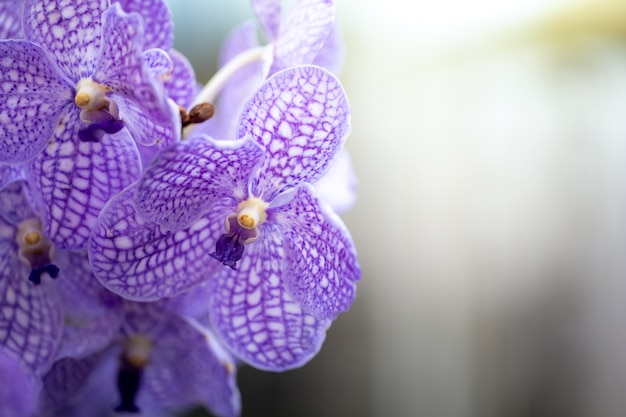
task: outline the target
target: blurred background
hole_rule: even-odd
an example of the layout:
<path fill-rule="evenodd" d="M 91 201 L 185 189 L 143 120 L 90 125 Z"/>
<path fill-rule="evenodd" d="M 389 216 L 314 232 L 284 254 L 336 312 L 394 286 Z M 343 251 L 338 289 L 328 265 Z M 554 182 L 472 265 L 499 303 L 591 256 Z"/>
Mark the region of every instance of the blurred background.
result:
<path fill-rule="evenodd" d="M 347 55 L 340 76 L 352 105 L 352 133 L 347 143 L 360 182 L 357 205 L 343 216 L 357 244 L 363 273 L 354 307 L 333 324 L 321 353 L 303 368 L 278 375 L 243 367 L 239 372 L 244 416 L 343 417 L 395 416 L 438 417 L 626 417 L 626 81 L 626 3 L 622 0 L 404 0 L 335 0 Z M 176 26 L 176 47 L 192 60 L 200 81 L 206 82 L 215 71 L 219 46 L 230 27 L 253 16 L 247 0 L 170 0 Z"/>

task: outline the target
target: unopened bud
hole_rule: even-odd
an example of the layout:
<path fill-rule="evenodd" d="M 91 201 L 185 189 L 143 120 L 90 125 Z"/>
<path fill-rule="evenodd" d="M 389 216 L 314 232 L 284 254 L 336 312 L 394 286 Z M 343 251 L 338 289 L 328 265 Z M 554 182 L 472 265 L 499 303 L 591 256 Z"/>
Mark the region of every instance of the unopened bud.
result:
<path fill-rule="evenodd" d="M 192 108 L 188 113 L 189 119 L 188 125 L 189 124 L 201 123 L 209 119 L 214 115 L 215 109 L 213 105 L 209 103 L 200 103 Z"/>

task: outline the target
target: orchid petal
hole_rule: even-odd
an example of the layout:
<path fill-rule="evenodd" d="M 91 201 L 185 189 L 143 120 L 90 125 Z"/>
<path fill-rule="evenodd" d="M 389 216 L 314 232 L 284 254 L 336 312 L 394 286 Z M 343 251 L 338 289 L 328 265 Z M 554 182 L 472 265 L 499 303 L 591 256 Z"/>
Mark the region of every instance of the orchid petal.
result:
<path fill-rule="evenodd" d="M 23 1 L 19 0 L 2 0 L 0 3 L 0 39 L 19 39 L 23 38 L 22 22 L 23 8 Z"/>
<path fill-rule="evenodd" d="M 56 356 L 57 360 L 64 357 L 82 358 L 104 349 L 119 332 L 123 316 L 122 299 L 107 291 L 93 275 L 86 251 L 75 252 L 65 251 L 57 251 L 55 255 L 55 263 L 64 274 L 63 279 L 56 281 L 56 287 L 61 297 L 65 313 L 65 323 L 62 343 Z"/>
<path fill-rule="evenodd" d="M 307 312 L 317 317 L 335 319 L 338 313 L 348 310 L 356 295 L 355 282 L 360 279 L 360 268 L 357 261 L 355 246 L 345 226 L 333 212 L 321 206 L 316 198 L 310 185 L 303 185 L 297 189 L 294 196 L 288 204 L 268 210 L 268 220 L 280 226 L 285 239 L 286 262 L 283 278 L 286 289 L 302 307 Z"/>
<path fill-rule="evenodd" d="M 136 141 L 146 146 L 159 141 L 167 141 L 177 137 L 180 128 L 176 123 L 180 123 L 178 109 L 173 112 L 162 91 L 162 87 L 143 65 L 142 49 L 143 43 L 143 35 L 140 16 L 123 12 L 117 3 L 103 14 L 103 27 L 107 35 L 103 40 L 103 47 L 97 71 L 93 76 L 94 80 L 111 88 L 111 92 L 108 96 L 116 103 L 120 111 L 120 116 Z"/>
<path fill-rule="evenodd" d="M 135 146 L 125 129 L 113 135 L 105 135 L 101 142 L 76 142 L 77 131 L 80 127 L 79 113 L 75 111 L 69 115 L 63 129 L 58 130 L 55 137 L 42 153 L 32 162 L 29 174 L 31 182 L 37 186 L 34 192 L 37 200 L 41 202 L 42 215 L 46 235 L 61 248 L 84 248 L 89 235 L 96 222 L 98 214 L 108 199 L 137 179 L 141 171 L 140 160 Z"/>
<path fill-rule="evenodd" d="M 182 54 L 174 50 L 170 50 L 169 55 L 173 63 L 173 69 L 164 82 L 164 86 L 166 93 L 176 104 L 188 109 L 191 105 L 197 93 L 197 82 L 194 70 L 188 59 Z"/>
<path fill-rule="evenodd" d="M 109 96 L 118 105 L 120 112 L 120 116 L 133 138 L 139 145 L 150 146 L 166 146 L 180 140 L 181 125 L 179 109 L 172 100 L 165 100 L 165 107 L 155 107 L 149 108 L 145 105 L 149 102 L 143 102 L 141 106 L 135 103 L 136 97 L 131 97 L 113 92 Z"/>
<path fill-rule="evenodd" d="M 203 283 L 174 297 L 167 299 L 167 309 L 181 316 L 193 318 L 202 321 L 208 317 L 208 313 L 207 300 L 209 296 L 209 290 L 207 284 Z"/>
<path fill-rule="evenodd" d="M 165 1 L 161 0 L 116 0 L 121 6 L 123 10 L 129 13 L 134 12 L 140 14 L 143 19 L 143 25 L 145 33 L 145 48 L 159 48 L 168 51 L 172 48 L 173 42 L 173 30 L 174 26 L 171 17 L 171 13 Z"/>
<path fill-rule="evenodd" d="M 99 59 L 102 34 L 102 14 L 109 6 L 109 0 L 26 0 L 24 11 L 24 32 L 27 39 L 47 49 L 63 72 L 75 82 L 83 78 L 91 76 Z"/>
<path fill-rule="evenodd" d="M 37 399 L 35 381 L 19 359 L 0 348 L 0 416 L 6 417 L 13 416 L 29 416 L 34 415 Z"/>
<path fill-rule="evenodd" d="M 318 181 L 314 185 L 317 191 L 319 198 L 327 204 L 338 214 L 348 211 L 355 204 L 357 196 L 356 191 L 358 184 L 358 180 L 350 159 L 349 153 L 346 149 L 342 149 L 338 154 L 336 160 L 325 175 Z"/>
<path fill-rule="evenodd" d="M 152 164 L 161 151 L 169 146 L 171 144 L 159 142 L 148 146 L 136 143 L 139 154 L 144 168 Z"/>
<path fill-rule="evenodd" d="M 335 15 L 335 6 L 332 0 L 299 0 L 293 3 L 280 27 L 278 36 L 275 42 L 275 55 L 271 74 L 278 70 L 298 65 L 312 64 L 332 29 Z"/>
<path fill-rule="evenodd" d="M 16 181 L 25 180 L 26 178 L 23 164 L 13 165 L 6 165 L 0 164 L 0 190 L 4 189 L 8 185 Z"/>
<path fill-rule="evenodd" d="M 95 81 L 103 83 L 117 91 L 124 89 L 131 89 L 136 82 L 137 77 L 143 75 L 142 67 L 143 63 L 142 55 L 144 40 L 143 28 L 140 16 L 134 13 L 130 14 L 125 13 L 118 4 L 114 4 L 102 14 L 103 30 L 107 35 L 103 39 L 98 63 L 93 75 Z"/>
<path fill-rule="evenodd" d="M 280 25 L 281 13 L 281 0 L 251 0 L 250 2 L 253 9 L 265 33 L 269 39 L 267 40 L 270 42 L 274 41 L 278 35 Z"/>
<path fill-rule="evenodd" d="M 235 365 L 232 359 L 220 346 L 210 332 L 191 320 L 187 320 L 170 314 L 166 319 L 159 335 L 152 337 L 154 343 L 150 365 L 145 368 L 144 383 L 139 394 L 139 402 L 154 407 L 156 412 L 165 409 L 179 410 L 194 405 L 203 405 L 217 415 L 225 417 L 237 417 L 240 411 L 240 400 L 235 379 Z M 142 407 L 142 411 L 149 412 L 150 408 Z"/>
<path fill-rule="evenodd" d="M 343 61 L 345 54 L 345 47 L 336 20 L 330 32 L 325 39 L 323 45 L 313 60 L 313 64 L 324 68 L 337 75 L 341 72 L 343 65 Z"/>
<path fill-rule="evenodd" d="M 69 404 L 77 397 L 81 395 L 95 369 L 99 366 L 100 362 L 105 356 L 104 352 L 98 352 L 85 358 L 65 358 L 57 360 L 43 378 L 43 385 L 39 401 L 39 410 L 46 410 L 46 415 L 62 416 L 75 415 L 74 413 L 69 413 L 67 409 Z M 98 408 L 92 408 L 92 412 Z M 111 381 L 111 385 L 115 384 Z"/>
<path fill-rule="evenodd" d="M 161 49 L 152 48 L 142 52 L 143 64 L 153 76 L 157 78 L 166 79 L 173 70 L 173 62 L 169 55 Z"/>
<path fill-rule="evenodd" d="M 173 296 L 205 281 L 223 266 L 210 255 L 219 236 L 224 233 L 223 219 L 232 209 L 232 203 L 217 202 L 212 209 L 186 229 L 171 233 L 162 232 L 157 224 L 143 220 L 135 211 L 133 203 L 134 187 L 130 187 L 112 199 L 103 210 L 90 241 L 89 254 L 94 273 L 106 288 L 128 299 L 146 301 Z"/>
<path fill-rule="evenodd" d="M 337 153 L 342 147 L 350 128 L 348 102 L 342 87 L 338 80 L 326 70 L 313 66 L 302 66 L 281 71 L 266 81 L 246 106 L 240 119 L 238 137 L 252 137 L 266 151 L 266 159 L 252 182 L 252 193 L 268 202 L 282 192 L 304 182 L 312 182 L 321 177 L 332 163 Z"/>
<path fill-rule="evenodd" d="M 244 361 L 260 369 L 276 371 L 283 371 L 301 366 L 311 359 L 319 350 L 325 337 L 325 331 L 330 326 L 331 320 L 317 318 L 304 312 L 296 301 L 285 291 L 281 280 L 284 256 L 282 239 L 279 231 L 272 225 L 265 223 L 258 240 L 247 247 L 243 257 L 237 265 L 237 270 L 225 268 L 208 282 L 212 290 L 209 305 L 209 312 L 213 327 L 223 341 L 234 354 Z"/>
<path fill-rule="evenodd" d="M 163 151 L 153 165 L 147 168 L 137 187 L 136 204 L 137 210 L 144 218 L 156 222 L 168 230 L 176 230 L 186 227 L 201 216 L 218 200 L 227 197 L 243 200 L 248 196 L 248 181 L 252 172 L 262 158 L 262 151 L 250 140 L 228 141 L 217 141 L 205 136 L 198 136 L 182 142 L 178 143 Z M 233 212 L 236 206 L 233 202 Z M 223 219 L 218 222 L 222 224 Z"/>
<path fill-rule="evenodd" d="M 10 223 L 16 225 L 24 220 L 35 216 L 34 207 L 31 192 L 26 182 L 22 180 L 11 183 L 2 189 L 0 190 L 0 216 Z"/>
<path fill-rule="evenodd" d="M 120 333 L 125 336 L 139 334 L 153 339 L 162 333 L 167 321 L 171 314 L 168 310 L 170 299 L 156 300 L 150 303 L 136 302 L 128 300 L 124 300 L 123 304 L 124 318 L 124 322 Z"/>
<path fill-rule="evenodd" d="M 28 280 L 30 270 L 19 259 L 17 255 L 17 247 L 3 239 L 0 243 L 0 345 L 21 358 L 24 362 L 35 374 L 40 376 L 50 368 L 62 335 L 63 316 L 62 308 L 52 283 L 49 279 L 43 279 L 38 286 Z"/>
<path fill-rule="evenodd" d="M 59 77 L 41 47 L 26 41 L 9 40 L 0 42 L 0 162 L 21 162 L 30 159 L 43 149 L 53 133 L 73 99 L 71 88 L 67 81 Z"/>

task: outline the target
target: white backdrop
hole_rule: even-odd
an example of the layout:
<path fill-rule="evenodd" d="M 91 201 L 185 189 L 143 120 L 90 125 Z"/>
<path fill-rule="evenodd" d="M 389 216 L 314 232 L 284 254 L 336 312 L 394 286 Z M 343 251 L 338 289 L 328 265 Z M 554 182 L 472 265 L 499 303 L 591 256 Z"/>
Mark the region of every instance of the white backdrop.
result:
<path fill-rule="evenodd" d="M 466 1 L 336 0 L 347 52 L 342 79 L 352 105 L 353 131 L 347 145 L 360 180 L 358 205 L 344 216 L 360 252 L 364 276 L 354 308 L 335 322 L 321 355 L 294 377 L 287 374 L 273 377 L 272 388 L 278 390 L 266 409 L 290 415 L 278 403 L 295 399 L 298 415 L 466 417 L 565 416 L 626 416 L 626 341 L 624 324 L 626 316 L 626 60 L 626 8 L 618 1 Z M 190 55 L 203 82 L 213 73 L 217 48 L 229 26 L 252 15 L 245 0 L 227 2 L 171 0 L 176 26 L 177 48 Z M 262 415 L 263 401 L 245 403 L 254 395 L 256 379 L 244 380 L 244 414 Z"/>

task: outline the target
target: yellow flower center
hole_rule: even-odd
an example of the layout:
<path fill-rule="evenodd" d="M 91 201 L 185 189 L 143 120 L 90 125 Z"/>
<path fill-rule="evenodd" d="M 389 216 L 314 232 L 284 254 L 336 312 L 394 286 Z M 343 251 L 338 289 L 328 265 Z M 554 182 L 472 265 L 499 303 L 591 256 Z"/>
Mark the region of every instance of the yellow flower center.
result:
<path fill-rule="evenodd" d="M 40 233 L 39 232 L 34 230 L 30 230 L 25 234 L 23 239 L 26 244 L 30 246 L 36 245 L 37 244 L 41 241 L 42 237 Z"/>
<path fill-rule="evenodd" d="M 76 90 L 77 90 L 74 101 L 79 108 L 87 110 L 100 110 L 106 107 L 108 102 L 106 98 L 106 93 L 111 90 L 108 86 L 96 83 L 90 78 L 84 78 L 77 83 Z"/>
<path fill-rule="evenodd" d="M 128 337 L 125 342 L 124 351 L 124 358 L 133 366 L 139 368 L 143 368 L 149 361 L 152 348 L 152 341 L 147 337 L 139 334 L 135 334 Z"/>
<path fill-rule="evenodd" d="M 237 208 L 237 221 L 240 226 L 246 229 L 252 229 L 261 225 L 266 219 L 266 210 L 268 203 L 256 197 L 251 197 L 240 203 Z"/>

